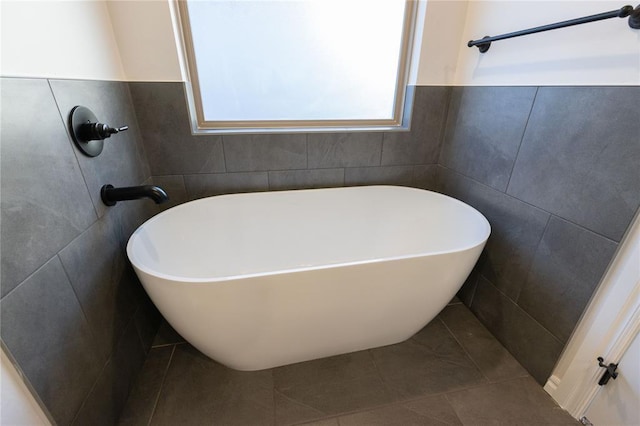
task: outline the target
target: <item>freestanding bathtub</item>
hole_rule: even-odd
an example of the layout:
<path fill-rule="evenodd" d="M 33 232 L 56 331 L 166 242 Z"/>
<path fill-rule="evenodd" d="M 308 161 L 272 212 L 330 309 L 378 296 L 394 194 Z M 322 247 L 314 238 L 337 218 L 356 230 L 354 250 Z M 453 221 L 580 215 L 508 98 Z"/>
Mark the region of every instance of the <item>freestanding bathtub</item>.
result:
<path fill-rule="evenodd" d="M 359 187 L 222 195 L 182 204 L 153 217 L 137 229 L 128 242 L 127 253 L 148 294 L 166 319 L 186 340 L 206 355 L 235 370 L 257 370 L 401 342 L 412 336 L 436 316 L 456 294 L 476 262 L 490 233 L 489 223 L 477 210 L 455 199 L 426 190 L 389 186 Z"/>

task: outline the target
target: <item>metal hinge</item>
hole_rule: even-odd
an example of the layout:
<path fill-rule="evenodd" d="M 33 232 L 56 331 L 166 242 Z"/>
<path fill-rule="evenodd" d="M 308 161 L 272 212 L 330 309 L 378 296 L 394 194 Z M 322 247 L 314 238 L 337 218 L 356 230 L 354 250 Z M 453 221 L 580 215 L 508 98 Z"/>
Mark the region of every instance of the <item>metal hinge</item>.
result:
<path fill-rule="evenodd" d="M 586 416 L 584 416 L 579 419 L 580 423 L 586 426 L 594 426 Z"/>

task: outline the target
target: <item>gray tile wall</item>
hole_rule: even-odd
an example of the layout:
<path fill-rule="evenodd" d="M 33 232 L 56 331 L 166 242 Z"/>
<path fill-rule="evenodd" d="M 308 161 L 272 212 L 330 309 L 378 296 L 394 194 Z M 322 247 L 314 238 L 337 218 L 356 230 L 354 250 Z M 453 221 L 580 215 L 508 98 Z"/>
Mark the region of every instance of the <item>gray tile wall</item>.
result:
<path fill-rule="evenodd" d="M 435 189 L 438 157 L 443 134 L 450 89 L 446 87 L 418 87 L 415 94 L 411 131 L 396 133 L 334 133 L 207 136 L 192 136 L 188 127 L 185 93 L 182 83 L 129 82 L 154 182 L 168 184 L 176 191 L 170 195 L 184 201 L 197 198 L 228 193 L 377 184 L 393 184 Z"/>
<path fill-rule="evenodd" d="M 207 136 L 193 136 L 188 129 L 184 88 L 181 83 L 129 83 L 154 181 L 172 189 L 172 197 L 179 202 L 223 193 L 378 184 L 404 185 L 438 190 L 465 201 L 482 211 L 492 224 L 492 235 L 477 267 L 461 291 L 461 298 L 541 384 L 546 380 L 640 203 L 640 141 L 630 125 L 640 119 L 637 101 L 640 97 L 639 87 L 416 87 L 411 132 L 385 133 Z"/>
<path fill-rule="evenodd" d="M 0 82 L 1 100 L 1 267 L 1 336 L 3 344 L 56 424 L 114 424 L 126 399 L 131 383 L 141 367 L 160 319 L 128 263 L 124 249 L 128 237 L 140 223 L 158 211 L 153 203 L 146 200 L 123 203 L 109 209 L 100 202 L 99 190 L 102 185 L 131 186 L 150 181 L 150 173 L 127 83 L 91 81 L 2 78 Z M 104 152 L 97 158 L 84 157 L 71 142 L 65 125 L 70 108 L 78 104 L 90 107 L 101 121 L 114 125 L 129 124 L 129 131 L 106 140 Z"/>
<path fill-rule="evenodd" d="M 487 217 L 492 226 L 492 234 L 479 263 L 460 293 L 461 298 L 488 328 L 540 383 L 545 382 L 640 204 L 640 139 L 633 127 L 625 124 L 640 121 L 640 87 L 457 87 L 452 90 L 438 177 L 443 192 L 458 198 L 477 208 Z"/>

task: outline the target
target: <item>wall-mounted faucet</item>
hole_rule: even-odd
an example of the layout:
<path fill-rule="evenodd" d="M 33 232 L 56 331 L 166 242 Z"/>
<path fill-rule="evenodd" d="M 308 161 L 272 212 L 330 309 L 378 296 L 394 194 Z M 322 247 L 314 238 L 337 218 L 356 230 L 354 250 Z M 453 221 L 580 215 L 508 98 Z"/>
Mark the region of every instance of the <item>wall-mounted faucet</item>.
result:
<path fill-rule="evenodd" d="M 101 188 L 101 198 L 104 204 L 108 206 L 114 206 L 119 201 L 132 200 L 144 198 L 150 198 L 157 204 L 163 203 L 169 200 L 167 193 L 159 187 L 150 185 L 115 188 L 111 185 L 107 184 Z"/>

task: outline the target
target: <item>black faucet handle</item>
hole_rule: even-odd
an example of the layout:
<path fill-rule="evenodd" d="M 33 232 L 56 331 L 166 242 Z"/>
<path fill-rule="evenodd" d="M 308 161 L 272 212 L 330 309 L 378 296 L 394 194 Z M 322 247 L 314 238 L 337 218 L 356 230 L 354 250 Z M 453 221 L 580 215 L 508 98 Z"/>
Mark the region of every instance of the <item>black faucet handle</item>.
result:
<path fill-rule="evenodd" d="M 102 123 L 95 122 L 93 123 L 86 123 L 82 125 L 80 130 L 81 132 L 80 136 L 81 140 L 85 141 L 98 140 L 103 140 L 110 137 L 113 134 L 128 130 L 128 126 L 123 126 L 116 128 L 110 127 L 109 125 Z"/>

